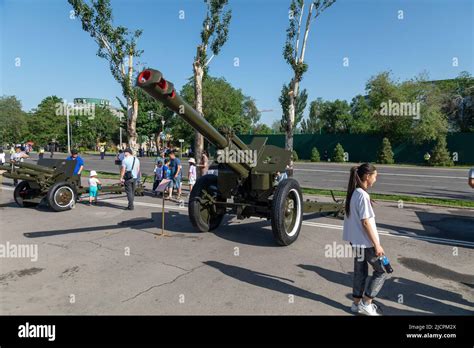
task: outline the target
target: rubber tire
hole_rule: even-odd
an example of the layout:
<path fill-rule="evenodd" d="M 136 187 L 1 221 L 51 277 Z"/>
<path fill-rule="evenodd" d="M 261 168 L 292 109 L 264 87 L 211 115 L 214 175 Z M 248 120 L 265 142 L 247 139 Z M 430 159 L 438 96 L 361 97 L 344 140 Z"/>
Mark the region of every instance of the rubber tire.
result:
<path fill-rule="evenodd" d="M 27 186 L 29 190 L 30 186 L 29 183 L 26 181 L 22 181 L 18 183 L 14 190 L 14 199 L 18 206 L 27 208 L 31 207 L 35 207 L 38 206 L 39 203 L 27 202 L 20 201 L 20 196 L 19 192 L 25 188 Z"/>
<path fill-rule="evenodd" d="M 199 178 L 191 191 L 190 196 L 188 207 L 188 213 L 192 224 L 195 229 L 199 232 L 209 232 L 216 229 L 221 223 L 224 216 L 224 214 L 217 214 L 211 218 L 210 223 L 203 221 L 201 217 L 200 212 L 201 203 L 196 198 L 200 197 L 200 194 L 205 188 L 207 192 L 210 187 L 215 187 L 215 191 L 217 191 L 217 176 L 215 175 L 208 174 Z"/>
<path fill-rule="evenodd" d="M 74 207 L 76 201 L 77 193 L 72 185 L 69 184 L 64 182 L 60 182 L 55 184 L 49 189 L 47 196 L 47 200 L 49 205 L 54 211 L 58 212 L 70 210 Z M 65 186 L 69 187 L 72 191 L 73 192 L 73 196 L 70 203 L 66 206 L 61 206 L 56 204 L 54 200 L 54 196 L 56 191 L 62 187 L 63 187 Z"/>
<path fill-rule="evenodd" d="M 271 214 L 272 232 L 277 243 L 282 246 L 287 246 L 296 241 L 299 235 L 303 218 L 303 198 L 299 184 L 295 179 L 289 178 L 280 182 L 276 189 L 276 191 L 273 196 Z M 295 190 L 299 197 L 300 211 L 299 222 L 297 219 L 296 224 L 297 229 L 295 233 L 290 236 L 287 232 L 284 224 L 285 216 L 284 212 L 285 208 L 286 199 L 292 190 Z"/>

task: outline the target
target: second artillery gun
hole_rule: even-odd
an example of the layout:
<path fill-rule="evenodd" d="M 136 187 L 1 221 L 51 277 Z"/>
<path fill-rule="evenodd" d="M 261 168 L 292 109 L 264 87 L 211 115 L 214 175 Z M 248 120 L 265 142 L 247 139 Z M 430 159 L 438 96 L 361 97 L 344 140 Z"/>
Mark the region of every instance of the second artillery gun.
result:
<path fill-rule="evenodd" d="M 338 213 L 342 211 L 342 202 L 327 203 L 303 201 L 302 191 L 298 182 L 292 178 L 275 181 L 278 174 L 286 171 L 291 159 L 291 151 L 271 145 L 266 145 L 267 138 L 255 138 L 248 146 L 231 131 L 219 132 L 199 113 L 181 98 L 176 92 L 172 83 L 164 79 L 160 70 L 146 69 L 139 74 L 136 84 L 152 97 L 161 102 L 172 111 L 180 116 L 211 143 L 215 146 L 220 154 L 233 154 L 229 156 L 221 156 L 218 166 L 217 175 L 207 174 L 198 179 L 191 192 L 188 206 L 191 223 L 200 232 L 212 231 L 218 227 L 226 213 L 235 213 L 239 219 L 248 218 L 253 216 L 270 219 L 275 240 L 281 245 L 289 245 L 297 239 L 300 232 L 304 212 L 331 212 Z"/>
<path fill-rule="evenodd" d="M 35 207 L 45 200 L 51 209 L 58 212 L 73 209 L 80 194 L 85 194 L 89 192 L 89 188 L 81 185 L 80 175 L 74 175 L 75 161 L 63 159 L 40 159 L 37 164 L 23 162 L 13 163 L 0 166 L 0 171 L 4 177 L 17 180 L 21 180 L 15 188 L 13 193 L 14 199 L 18 206 L 23 207 Z M 124 192 L 124 188 L 120 183 L 101 186 L 100 193 L 120 193 Z M 144 196 L 144 185 L 146 178 L 144 174 L 144 178 L 137 186 L 135 193 L 138 196 Z"/>

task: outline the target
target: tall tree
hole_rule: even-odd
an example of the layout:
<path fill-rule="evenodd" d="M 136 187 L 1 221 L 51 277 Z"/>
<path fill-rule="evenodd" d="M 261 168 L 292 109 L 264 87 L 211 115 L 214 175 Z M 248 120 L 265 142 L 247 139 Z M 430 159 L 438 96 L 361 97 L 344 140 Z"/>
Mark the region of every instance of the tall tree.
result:
<path fill-rule="evenodd" d="M 438 88 L 439 87 L 442 97 L 442 110 L 448 117 L 451 130 L 463 132 L 474 132 L 474 79 L 467 71 L 463 71 L 454 79 L 435 82 Z"/>
<path fill-rule="evenodd" d="M 194 102 L 195 108 L 200 114 L 205 115 L 203 112 L 203 81 L 204 77 L 207 72 L 207 68 L 212 58 L 219 53 L 222 47 L 227 40 L 229 26 L 231 18 L 231 10 L 226 10 L 227 0 L 204 0 L 207 7 L 206 16 L 202 24 L 201 41 L 197 48 L 197 52 L 193 62 L 194 84 Z M 202 135 L 196 131 L 195 136 L 194 148 L 196 159 L 200 159 L 204 145 L 204 139 Z M 208 59 L 207 57 L 209 48 L 213 55 Z"/>
<path fill-rule="evenodd" d="M 43 99 L 38 106 L 28 118 L 28 124 L 31 135 L 31 139 L 38 145 L 44 145 L 49 143 L 54 140 L 62 144 L 67 144 L 66 121 L 65 113 L 58 111 L 58 106 L 62 105 L 63 100 L 56 96 L 50 96 Z"/>
<path fill-rule="evenodd" d="M 255 102 L 255 99 L 254 99 L 250 97 L 245 97 L 245 100 L 243 106 L 243 117 L 248 119 L 251 123 L 252 127 L 257 125 L 261 117 L 261 113 L 258 109 Z"/>
<path fill-rule="evenodd" d="M 241 90 L 235 88 L 223 78 L 216 78 L 208 75 L 203 81 L 203 112 L 206 116 L 208 122 L 218 129 L 221 128 L 230 128 L 236 133 L 248 133 L 252 127 L 252 118 L 247 115 L 248 101 L 253 98 L 245 96 Z M 190 144 L 194 141 L 195 133 L 192 127 L 184 121 L 181 117 L 173 116 L 173 113 L 167 114 L 166 109 L 164 114 L 174 139 L 184 138 L 186 144 Z M 192 80 L 182 87 L 180 94 L 189 104 L 193 104 L 195 100 L 194 85 Z"/>
<path fill-rule="evenodd" d="M 289 94 L 288 117 L 285 130 L 286 134 L 285 147 L 290 150 L 293 150 L 293 131 L 295 127 L 296 113 L 296 105 L 299 94 L 299 85 L 305 72 L 307 71 L 308 67 L 304 60 L 308 37 L 312 21 L 316 19 L 321 13 L 335 2 L 335 0 L 312 0 L 307 14 L 303 37 L 300 48 L 300 36 L 303 23 L 304 10 L 305 6 L 305 0 L 292 0 L 290 5 L 289 26 L 287 30 L 287 35 L 283 53 L 284 58 L 291 67 L 293 71 L 293 77 L 289 85 L 288 96 Z"/>
<path fill-rule="evenodd" d="M 310 103 L 308 119 L 302 120 L 301 126 L 303 133 L 312 134 L 319 133 L 322 128 L 322 123 L 320 118 L 322 111 L 323 106 L 324 108 L 324 102 L 322 98 L 318 98 Z"/>
<path fill-rule="evenodd" d="M 100 57 L 106 59 L 109 63 L 110 70 L 114 78 L 122 86 L 122 94 L 126 101 L 127 115 L 127 129 L 129 146 L 136 151 L 137 147 L 137 141 L 136 122 L 138 114 L 138 101 L 137 92 L 133 85 L 134 71 L 134 59 L 140 56 L 144 52 L 137 49 L 137 41 L 142 33 L 141 29 L 131 32 L 126 28 L 122 26 L 114 26 L 110 0 L 91 0 L 89 4 L 82 0 L 67 0 L 72 6 L 76 16 L 80 18 L 83 30 L 89 33 L 99 47 L 97 54 Z"/>
<path fill-rule="evenodd" d="M 159 134 L 162 130 L 163 126 L 161 122 L 163 118 L 165 121 L 169 119 L 170 113 L 165 111 L 164 105 L 151 97 L 142 90 L 138 88 L 137 93 L 138 101 L 140 106 L 137 119 L 137 135 L 146 136 L 150 142 L 155 142 L 156 147 L 159 148 Z"/>
<path fill-rule="evenodd" d="M 25 114 L 22 110 L 20 101 L 14 96 L 0 96 L 0 145 L 7 143 L 20 143 L 27 140 L 28 132 L 27 116 Z"/>
<path fill-rule="evenodd" d="M 356 134 L 366 134 L 373 133 L 377 132 L 379 128 L 377 121 L 374 117 L 374 110 L 372 110 L 366 98 L 361 95 L 357 95 L 352 99 L 350 107 L 350 111 L 352 118 L 352 123 L 350 128 L 350 132 Z"/>
<path fill-rule="evenodd" d="M 281 121 L 281 129 L 285 130 L 288 129 L 290 122 L 292 122 L 292 130 L 294 131 L 300 122 L 303 118 L 304 111 L 306 107 L 307 103 L 307 93 L 305 89 L 300 92 L 299 97 L 295 100 L 294 115 L 293 121 L 291 121 L 289 112 L 291 103 L 290 89 L 290 85 L 283 85 L 279 101 L 281 105 L 283 115 Z"/>
<path fill-rule="evenodd" d="M 324 102 L 319 118 L 321 122 L 323 130 L 328 133 L 348 133 L 350 130 L 352 122 L 352 117 L 350 113 L 350 107 L 348 103 L 344 100 L 339 100 L 337 98 L 334 102 L 328 101 Z"/>

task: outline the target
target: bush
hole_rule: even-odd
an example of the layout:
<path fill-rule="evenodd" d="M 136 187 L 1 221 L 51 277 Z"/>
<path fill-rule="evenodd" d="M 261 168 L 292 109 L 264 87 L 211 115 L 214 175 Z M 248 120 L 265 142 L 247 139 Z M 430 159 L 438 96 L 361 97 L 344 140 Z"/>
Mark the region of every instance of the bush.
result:
<path fill-rule="evenodd" d="M 434 166 L 450 166 L 454 165 L 453 161 L 447 148 L 446 136 L 445 135 L 443 136 L 439 136 L 435 145 L 432 151 L 432 155 L 430 159 L 430 164 Z"/>
<path fill-rule="evenodd" d="M 292 152 L 292 159 L 295 163 L 296 160 L 297 162 L 299 158 L 297 153 L 294 149 Z"/>
<path fill-rule="evenodd" d="M 394 155 L 392 149 L 391 144 L 388 138 L 384 137 L 383 140 L 382 145 L 380 149 L 378 154 L 378 158 L 377 162 L 381 164 L 392 164 L 395 162 L 394 159 Z"/>
<path fill-rule="evenodd" d="M 319 152 L 316 147 L 313 147 L 311 154 L 311 162 L 320 162 L 320 156 Z"/>
<path fill-rule="evenodd" d="M 341 144 L 339 142 L 334 149 L 332 159 L 332 161 L 337 162 L 344 162 L 344 150 Z"/>

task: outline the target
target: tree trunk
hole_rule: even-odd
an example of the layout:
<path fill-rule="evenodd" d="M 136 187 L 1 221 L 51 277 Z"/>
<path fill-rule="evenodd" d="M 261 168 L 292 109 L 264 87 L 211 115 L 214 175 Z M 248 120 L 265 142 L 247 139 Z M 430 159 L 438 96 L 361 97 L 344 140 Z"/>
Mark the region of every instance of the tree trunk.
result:
<path fill-rule="evenodd" d="M 202 91 L 203 85 L 202 85 L 204 70 L 198 58 L 194 63 L 194 80 L 195 84 L 194 88 L 195 92 L 195 108 L 197 112 L 203 115 L 203 108 Z M 200 163 L 201 159 L 202 152 L 204 147 L 204 139 L 202 135 L 197 131 L 195 132 L 194 153 L 195 159 L 198 164 Z M 201 167 L 197 167 L 198 171 L 198 176 L 202 175 Z"/>
<path fill-rule="evenodd" d="M 288 150 L 293 151 L 293 135 L 295 123 L 296 113 L 296 99 L 298 98 L 299 86 L 301 76 L 298 76 L 295 70 L 295 74 L 291 83 L 289 91 L 290 95 L 290 101 L 288 111 L 288 116 L 286 133 L 285 142 L 285 148 Z M 296 53 L 295 60 L 300 64 L 304 63 L 304 59 L 307 41 L 314 7 L 314 3 L 312 2 L 309 8 L 301 50 L 301 54 L 298 58 L 298 49 L 302 15 L 303 15 L 304 3 L 302 8 L 298 26 L 298 32 L 296 45 L 295 52 Z"/>
<path fill-rule="evenodd" d="M 155 145 L 159 156 L 160 146 L 160 142 L 159 133 L 157 134 L 155 134 Z"/>
<path fill-rule="evenodd" d="M 128 98 L 127 101 L 127 108 L 128 120 L 127 124 L 128 138 L 128 145 L 134 152 L 135 153 L 138 149 L 137 142 L 136 123 L 138 112 L 138 100 L 134 100 L 132 104 L 132 99 Z"/>

